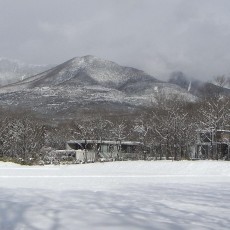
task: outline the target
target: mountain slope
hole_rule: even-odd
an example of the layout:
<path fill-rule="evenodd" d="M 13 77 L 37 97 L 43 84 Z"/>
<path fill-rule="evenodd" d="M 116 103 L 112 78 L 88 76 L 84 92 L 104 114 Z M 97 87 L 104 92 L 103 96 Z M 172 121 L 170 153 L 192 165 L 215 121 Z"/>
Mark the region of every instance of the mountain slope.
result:
<path fill-rule="evenodd" d="M 178 71 L 179 72 L 173 72 L 170 77 L 168 81 L 168 82 L 179 86 L 184 89 L 189 91 L 192 94 L 198 97 L 209 97 L 213 94 L 218 93 L 220 93 L 224 95 L 230 95 L 230 89 L 228 88 L 222 87 L 217 85 L 210 82 L 204 82 L 200 80 L 192 79 L 187 78 L 182 72 Z"/>
<path fill-rule="evenodd" d="M 28 77 L 44 71 L 52 67 L 48 65 L 29 65 L 16 60 L 12 60 L 5 58 L 0 58 L 0 85 L 3 86 L 12 83 L 20 81 Z"/>

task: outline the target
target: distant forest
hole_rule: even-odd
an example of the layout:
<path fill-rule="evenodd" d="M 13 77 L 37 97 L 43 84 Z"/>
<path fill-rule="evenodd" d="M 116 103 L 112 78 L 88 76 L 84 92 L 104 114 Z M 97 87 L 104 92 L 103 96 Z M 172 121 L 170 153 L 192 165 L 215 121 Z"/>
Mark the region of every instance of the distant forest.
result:
<path fill-rule="evenodd" d="M 58 123 L 53 123 L 48 120 L 38 118 L 33 112 L 27 111 L 11 111 L 1 110 L 0 159 L 5 161 L 24 162 L 25 164 L 36 163 L 52 150 L 57 149 L 65 149 L 66 141 L 77 139 L 106 140 L 113 140 L 117 141 L 122 140 L 139 141 L 143 143 L 143 148 L 138 150 L 138 154 L 136 154 L 136 159 L 143 159 L 143 155 L 148 147 L 150 157 L 165 157 L 166 159 L 173 158 L 178 160 L 191 158 L 191 147 L 195 145 L 197 137 L 197 130 L 230 130 L 230 96 L 223 93 L 224 89 L 225 77 L 219 77 L 216 82 L 220 85 L 215 90 L 207 88 L 199 98 L 194 102 L 189 102 L 184 98 L 179 95 L 169 95 L 159 92 L 156 94 L 155 101 L 152 106 L 136 113 L 126 115 L 118 112 L 113 114 L 106 113 L 106 109 L 92 111 L 85 116 L 79 117 L 75 119 L 59 121 Z M 227 159 L 223 152 L 216 152 L 206 157 L 210 159 Z"/>

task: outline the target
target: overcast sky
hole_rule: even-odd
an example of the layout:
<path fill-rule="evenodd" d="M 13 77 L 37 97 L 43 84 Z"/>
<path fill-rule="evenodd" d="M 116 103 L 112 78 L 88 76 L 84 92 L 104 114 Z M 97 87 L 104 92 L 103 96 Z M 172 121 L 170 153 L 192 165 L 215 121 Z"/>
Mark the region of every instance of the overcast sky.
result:
<path fill-rule="evenodd" d="M 135 67 L 143 70 L 161 79 L 166 79 L 171 72 L 180 70 L 189 76 L 205 79 L 210 79 L 214 76 L 225 74 L 230 75 L 230 0 L 0 0 L 0 56 L 14 59 L 18 59 L 27 63 L 40 64 L 58 64 L 77 56 L 83 56 L 89 54 L 114 61 L 122 65 Z"/>

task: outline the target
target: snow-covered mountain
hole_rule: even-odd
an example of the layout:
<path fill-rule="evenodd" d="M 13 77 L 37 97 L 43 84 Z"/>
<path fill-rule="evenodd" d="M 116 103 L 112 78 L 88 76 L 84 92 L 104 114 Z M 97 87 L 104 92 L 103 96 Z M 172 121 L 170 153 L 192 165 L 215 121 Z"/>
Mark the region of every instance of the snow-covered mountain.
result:
<path fill-rule="evenodd" d="M 52 67 L 49 65 L 31 65 L 23 63 L 17 60 L 12 60 L 5 58 L 0 58 L 0 85 L 3 86 L 12 83 L 20 81 L 28 77 L 44 71 L 50 68 Z"/>
<path fill-rule="evenodd" d="M 17 91 L 21 89 L 40 87 L 68 86 L 76 85 L 74 86 L 97 85 L 113 88 L 124 88 L 130 83 L 142 81 L 160 82 L 160 81 L 140 70 L 134 68 L 128 67 L 123 67 L 113 62 L 101 59 L 97 57 L 88 55 L 88 56 L 74 58 L 49 70 L 23 80 L 23 81 L 11 85 L 13 91 Z M 7 87 L 8 91 L 11 88 Z"/>
<path fill-rule="evenodd" d="M 114 110 L 127 110 L 138 107 L 151 105 L 157 92 L 164 92 L 168 95 L 174 94 L 178 94 L 182 95 L 189 100 L 194 100 L 194 97 L 185 90 L 176 85 L 160 81 L 148 74 L 140 70 L 134 68 L 121 66 L 113 62 L 105 60 L 92 56 L 84 56 L 75 58 L 46 71 L 23 80 L 19 82 L 0 88 L 0 105 L 5 106 L 22 107 L 28 109 L 32 109 L 40 113 L 55 116 L 67 117 L 88 109 L 92 108 L 96 109 L 103 108 Z"/>

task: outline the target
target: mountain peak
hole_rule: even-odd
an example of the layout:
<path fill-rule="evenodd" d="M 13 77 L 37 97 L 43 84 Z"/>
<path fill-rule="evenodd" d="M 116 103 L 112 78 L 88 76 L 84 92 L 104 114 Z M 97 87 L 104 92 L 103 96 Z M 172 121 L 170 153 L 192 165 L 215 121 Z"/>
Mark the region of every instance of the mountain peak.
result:
<path fill-rule="evenodd" d="M 91 55 L 84 55 L 86 56 L 82 56 L 78 57 L 78 56 L 71 59 L 72 60 L 81 60 L 79 59 L 83 60 L 87 60 L 100 59 L 98 57 Z"/>
<path fill-rule="evenodd" d="M 20 88 L 27 89 L 25 88 L 44 87 L 49 87 L 61 85 L 67 85 L 76 87 L 80 86 L 89 85 L 100 85 L 103 87 L 111 87 L 115 89 L 121 88 L 125 86 L 130 83 L 134 84 L 135 82 L 146 81 L 151 81 L 156 82 L 157 80 L 153 77 L 140 70 L 134 68 L 121 66 L 114 62 L 107 60 L 91 55 L 85 55 L 87 56 L 73 58 L 45 72 L 36 75 L 26 79 L 15 85 L 15 91 L 20 84 Z"/>
<path fill-rule="evenodd" d="M 92 64 L 97 65 L 114 65 L 118 66 L 118 64 L 114 63 L 114 62 L 103 59 L 96 56 L 90 55 L 85 55 L 87 56 L 78 57 L 74 57 L 74 58 L 70 60 L 72 64 L 77 65 L 87 65 L 85 64 L 90 65 Z"/>

